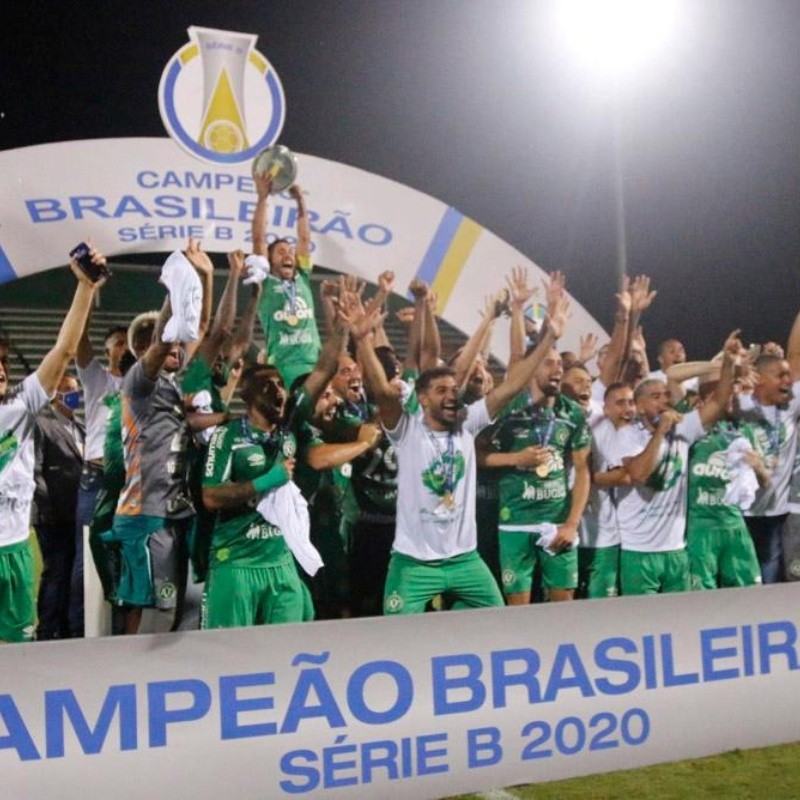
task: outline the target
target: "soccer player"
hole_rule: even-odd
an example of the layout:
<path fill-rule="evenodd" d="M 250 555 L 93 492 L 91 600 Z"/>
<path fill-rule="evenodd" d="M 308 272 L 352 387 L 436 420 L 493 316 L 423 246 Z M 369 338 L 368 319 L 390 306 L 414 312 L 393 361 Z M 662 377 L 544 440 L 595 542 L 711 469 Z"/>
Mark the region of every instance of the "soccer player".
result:
<path fill-rule="evenodd" d="M 344 330 L 340 327 L 327 341 L 318 363 L 291 401 L 280 373 L 272 365 L 251 365 L 243 371 L 240 381 L 240 395 L 246 406 L 246 416 L 218 426 L 210 442 L 203 477 L 203 501 L 209 510 L 217 513 L 211 544 L 211 554 L 201 613 L 201 627 L 205 629 L 303 621 L 313 618 L 310 595 L 300 577 L 280 527 L 262 516 L 256 507 L 264 495 L 283 486 L 293 478 L 298 443 L 295 432 L 301 422 L 313 415 L 314 407 L 336 368 L 337 356 L 343 346 Z"/>
<path fill-rule="evenodd" d="M 689 447 L 705 435 L 705 431 L 723 415 L 732 393 L 734 363 L 742 349 L 737 330 L 725 342 L 720 382 L 715 393 L 699 410 L 695 410 L 683 417 L 671 408 L 666 383 L 656 379 L 646 379 L 637 386 L 634 396 L 638 414 L 638 421 L 620 430 L 616 440 L 616 462 L 624 464 L 632 486 L 619 488 L 617 516 L 621 540 L 620 574 L 622 595 L 686 591 L 690 585 L 688 559 L 685 549 L 688 463 Z"/>
<path fill-rule="evenodd" d="M 375 353 L 371 333 L 376 321 L 353 309 L 345 309 L 367 380 L 377 399 L 381 422 L 397 448 L 398 470 L 397 526 L 384 595 L 384 614 L 420 613 L 434 596 L 445 592 L 463 607 L 502 606 L 502 596 L 488 568 L 478 554 L 475 518 L 475 463 L 474 438 L 530 382 L 533 372 L 562 333 L 567 308 L 561 275 L 555 275 L 551 283 L 547 329 L 535 351 L 510 369 L 505 381 L 483 399 L 467 407 L 464 415 L 458 399 L 458 388 L 454 372 L 445 366 L 421 373 L 416 384 L 419 406 L 413 411 L 403 404 L 400 387 L 391 386 Z"/>
<path fill-rule="evenodd" d="M 310 226 L 302 190 L 295 184 L 289 190 L 297 205 L 297 243 L 294 247 L 287 239 L 276 239 L 267 246 L 266 237 L 267 203 L 272 183 L 270 176 L 256 176 L 257 203 L 252 222 L 253 255 L 269 262 L 262 266 L 262 274 L 266 273 L 258 314 L 266 339 L 267 362 L 275 366 L 282 375 L 285 386 L 291 387 L 299 376 L 310 373 L 315 367 L 320 351 L 320 339 L 316 322 L 310 276 L 312 270 Z"/>
<path fill-rule="evenodd" d="M 528 392 L 516 398 L 486 436 L 487 446 L 482 451 L 482 466 L 502 469 L 499 484 L 500 501 L 499 524 L 500 565 L 504 592 L 509 605 L 529 605 L 535 567 L 541 570 L 543 586 L 550 601 L 572 600 L 578 577 L 576 546 L 579 522 L 587 501 L 590 487 L 588 426 L 584 412 L 578 404 L 561 393 L 562 369 L 561 356 L 555 348 L 550 348 L 534 373 Z M 544 522 L 557 525 L 557 541 L 551 549 L 540 546 L 540 527 Z M 574 486 L 569 486 L 570 465 L 574 470 Z"/>

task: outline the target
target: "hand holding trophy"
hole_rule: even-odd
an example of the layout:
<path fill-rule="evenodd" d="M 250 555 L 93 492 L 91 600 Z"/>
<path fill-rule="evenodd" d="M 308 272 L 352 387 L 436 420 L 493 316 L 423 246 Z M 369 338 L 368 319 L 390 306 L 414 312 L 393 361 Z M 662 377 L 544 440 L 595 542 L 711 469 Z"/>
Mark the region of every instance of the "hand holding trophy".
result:
<path fill-rule="evenodd" d="M 255 157 L 252 163 L 252 171 L 253 177 L 267 177 L 271 178 L 270 194 L 276 194 L 282 192 L 293 184 L 297 175 L 297 162 L 293 153 L 285 146 L 276 144 L 262 150 Z"/>

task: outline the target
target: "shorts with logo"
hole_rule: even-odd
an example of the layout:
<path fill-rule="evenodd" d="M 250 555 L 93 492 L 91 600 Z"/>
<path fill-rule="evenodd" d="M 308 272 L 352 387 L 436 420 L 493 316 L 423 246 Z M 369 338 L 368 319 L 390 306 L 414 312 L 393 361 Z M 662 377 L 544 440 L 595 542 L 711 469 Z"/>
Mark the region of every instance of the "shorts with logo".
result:
<path fill-rule="evenodd" d="M 384 596 L 383 610 L 385 615 L 392 615 L 422 613 L 429 601 L 439 594 L 446 594 L 456 601 L 460 608 L 495 607 L 504 605 L 503 598 L 489 569 L 475 550 L 449 558 L 431 561 L 422 561 L 397 552 L 391 554 Z"/>
<path fill-rule="evenodd" d="M 34 564 L 29 539 L 0 548 L 0 642 L 18 642 L 33 641 L 35 628 L 34 578 Z"/>
<path fill-rule="evenodd" d="M 313 608 L 310 593 L 298 574 L 294 561 L 291 556 L 271 565 L 262 567 L 238 566 L 234 563 L 214 564 L 209 569 L 202 600 L 201 617 L 201 629 L 241 627 L 270 624 L 301 622 L 313 619 Z"/>
<path fill-rule="evenodd" d="M 169 611 L 180 607 L 185 593 L 188 568 L 186 534 L 192 518 L 176 520 L 144 515 L 132 516 L 116 515 L 108 541 L 120 543 L 121 568 L 116 596 L 119 603 L 136 607 L 154 607 L 163 611 Z"/>
<path fill-rule="evenodd" d="M 547 553 L 537 544 L 540 534 L 523 531 L 499 530 L 499 541 L 500 563 L 503 586 L 503 590 L 506 595 L 531 591 L 534 571 L 538 564 L 541 573 L 544 590 L 559 589 L 575 589 L 578 584 L 578 556 L 575 548 L 561 551 L 554 555 Z"/>
<path fill-rule="evenodd" d="M 620 545 L 594 548 L 590 547 L 578 547 L 579 596 L 588 599 L 598 599 L 619 596 L 619 579 Z"/>
<path fill-rule="evenodd" d="M 761 584 L 761 570 L 751 536 L 744 521 L 720 523 L 704 522 L 694 522 L 690 521 L 687 528 L 687 549 L 691 579 L 691 588 L 696 590 L 723 587 L 740 587 Z"/>
<path fill-rule="evenodd" d="M 689 559 L 685 550 L 654 552 L 645 552 L 622 550 L 620 556 L 620 574 L 621 590 L 623 595 L 634 595 L 681 592 L 690 590 Z"/>

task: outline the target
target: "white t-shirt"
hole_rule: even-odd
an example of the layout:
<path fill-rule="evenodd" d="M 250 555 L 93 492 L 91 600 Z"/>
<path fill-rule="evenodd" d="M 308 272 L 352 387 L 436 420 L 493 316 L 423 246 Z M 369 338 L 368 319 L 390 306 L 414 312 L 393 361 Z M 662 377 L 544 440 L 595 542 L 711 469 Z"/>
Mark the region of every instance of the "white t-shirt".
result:
<path fill-rule="evenodd" d="M 77 367 L 77 375 L 83 387 L 84 392 L 86 436 L 85 443 L 85 460 L 89 461 L 104 458 L 104 446 L 105 432 L 109 409 L 104 401 L 107 396 L 118 392 L 122 381 L 122 377 L 114 376 L 95 359 L 93 358 L 85 368 Z"/>
<path fill-rule="evenodd" d="M 614 501 L 614 493 L 618 491 L 616 487 L 612 489 L 602 488 L 592 483 L 587 505 L 579 526 L 579 543 L 581 547 L 607 547 L 620 544 L 616 507 Z M 608 418 L 604 418 L 591 428 L 591 455 L 593 472 L 604 472 L 623 465 L 616 460 L 617 456 L 616 438 L 619 432 Z"/>
<path fill-rule="evenodd" d="M 688 455 L 690 446 L 706 434 L 697 410 L 686 415 L 661 444 L 657 466 L 647 483 L 643 486 L 619 487 L 617 494 L 617 517 L 622 549 L 641 552 L 663 552 L 683 549 L 687 511 Z M 615 439 L 616 463 L 623 463 L 623 459 L 635 457 L 647 447 L 653 435 L 638 421 L 619 430 Z"/>
<path fill-rule="evenodd" d="M 398 487 L 396 528 L 393 550 L 423 561 L 450 558 L 477 549 L 477 534 L 475 516 L 476 490 L 476 471 L 474 436 L 491 422 L 484 399 L 467 406 L 467 414 L 460 431 L 453 433 L 432 431 L 425 423 L 422 410 L 403 413 L 395 429 L 386 432 L 396 449 L 398 464 Z"/>
<path fill-rule="evenodd" d="M 35 454 L 34 439 L 35 417 L 38 411 L 49 403 L 49 399 L 41 385 L 38 377 L 35 373 L 26 377 L 22 383 L 10 390 L 4 401 L 0 403 L 0 546 L 8 546 L 27 539 L 29 535 L 31 505 L 34 492 L 34 470 Z"/>
<path fill-rule="evenodd" d="M 797 447 L 798 421 L 800 414 L 800 381 L 793 384 L 793 397 L 786 409 L 780 409 L 773 405 L 762 406 L 750 395 L 739 396 L 739 418 L 750 423 L 754 434 L 756 447 L 771 475 L 769 484 L 758 490 L 754 504 L 744 513 L 746 517 L 778 516 L 789 512 L 789 489 Z"/>

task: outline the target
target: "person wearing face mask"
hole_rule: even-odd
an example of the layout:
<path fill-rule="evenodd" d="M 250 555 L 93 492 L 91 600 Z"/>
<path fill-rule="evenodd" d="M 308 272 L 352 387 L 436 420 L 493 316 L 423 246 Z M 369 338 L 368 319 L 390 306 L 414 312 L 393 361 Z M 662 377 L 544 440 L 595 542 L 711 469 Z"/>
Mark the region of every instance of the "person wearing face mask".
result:
<path fill-rule="evenodd" d="M 55 396 L 37 415 L 34 433 L 35 447 L 35 465 L 34 472 L 35 488 L 32 518 L 43 559 L 43 568 L 38 599 L 38 619 L 37 638 L 41 640 L 71 637 L 74 629 L 70 617 L 71 606 L 70 587 L 73 562 L 76 557 L 75 530 L 77 499 L 82 470 L 85 438 L 84 426 L 75 418 L 75 411 L 81 406 L 82 396 L 77 380 L 72 376 L 64 375 L 59 382 Z"/>

